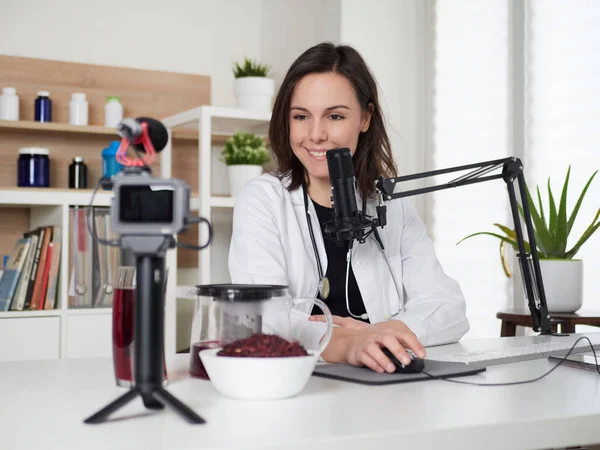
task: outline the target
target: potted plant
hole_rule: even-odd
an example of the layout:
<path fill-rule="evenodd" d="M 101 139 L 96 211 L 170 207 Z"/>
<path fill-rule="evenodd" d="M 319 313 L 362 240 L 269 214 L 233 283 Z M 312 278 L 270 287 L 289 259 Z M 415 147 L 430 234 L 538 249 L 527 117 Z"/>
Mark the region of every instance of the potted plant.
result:
<path fill-rule="evenodd" d="M 574 223 L 586 193 L 598 171 L 594 172 L 586 184 L 572 211 L 567 214 L 567 196 L 570 171 L 569 167 L 562 190 L 560 201 L 557 209 L 550 185 L 550 179 L 548 179 L 548 216 L 544 210 L 539 187 L 537 187 L 537 206 L 527 189 L 528 200 L 545 291 L 548 308 L 549 312 L 562 313 L 571 313 L 580 309 L 583 303 L 583 261 L 573 259 L 583 244 L 600 228 L 600 207 L 591 223 L 571 248 L 566 245 Z M 515 230 L 511 228 L 497 223 L 495 225 L 502 234 L 491 232 L 478 232 L 463 238 L 460 242 L 477 235 L 489 235 L 501 240 L 500 252 L 504 271 L 510 277 L 511 273 L 505 257 L 505 246 L 509 245 L 518 252 Z M 530 251 L 529 243 L 525 241 L 526 251 Z M 522 216 L 522 208 L 519 204 L 519 210 Z"/>
<path fill-rule="evenodd" d="M 236 104 L 238 108 L 256 110 L 271 111 L 272 104 L 272 100 L 274 93 L 274 80 L 268 77 L 269 67 L 258 63 L 245 57 L 243 64 L 235 63 L 233 68 L 233 72 L 235 79 L 235 90 Z"/>
<path fill-rule="evenodd" d="M 236 197 L 244 185 L 251 179 L 260 176 L 262 172 L 262 165 L 269 160 L 269 155 L 261 138 L 252 133 L 237 132 L 225 142 L 225 145 L 221 155 L 221 160 L 228 166 L 231 196 Z"/>

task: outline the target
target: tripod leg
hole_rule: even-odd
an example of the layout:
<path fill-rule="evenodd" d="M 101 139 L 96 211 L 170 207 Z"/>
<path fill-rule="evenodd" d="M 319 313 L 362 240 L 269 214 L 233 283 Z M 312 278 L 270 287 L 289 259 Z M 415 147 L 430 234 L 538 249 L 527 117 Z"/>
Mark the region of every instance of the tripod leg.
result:
<path fill-rule="evenodd" d="M 84 423 L 89 424 L 97 424 L 102 422 L 106 420 L 110 414 L 128 403 L 135 398 L 138 393 L 137 389 L 132 389 L 127 392 L 106 406 L 96 413 L 84 420 Z"/>
<path fill-rule="evenodd" d="M 163 403 L 161 402 L 153 396 L 153 392 L 146 392 L 140 391 L 140 395 L 142 398 L 144 405 L 147 409 L 163 409 L 164 407 Z"/>
<path fill-rule="evenodd" d="M 202 424 L 206 421 L 198 415 L 188 407 L 167 391 L 161 388 L 154 391 L 153 392 L 154 397 L 160 401 L 160 402 L 169 407 L 190 423 L 195 424 Z"/>

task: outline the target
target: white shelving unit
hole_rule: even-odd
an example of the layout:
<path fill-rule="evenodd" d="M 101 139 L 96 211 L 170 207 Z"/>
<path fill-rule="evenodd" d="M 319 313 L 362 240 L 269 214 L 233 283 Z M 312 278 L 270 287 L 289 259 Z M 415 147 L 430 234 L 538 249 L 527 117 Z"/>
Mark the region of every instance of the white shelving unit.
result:
<path fill-rule="evenodd" d="M 70 278 L 68 261 L 70 253 L 69 224 L 69 208 L 73 206 L 87 206 L 91 198 L 92 190 L 0 188 L 0 219 L 11 208 L 29 208 L 29 230 L 41 226 L 56 225 L 62 227 L 61 263 L 57 309 L 52 310 L 0 312 L 0 341 L 11 345 L 0 345 L 0 361 L 17 360 L 79 358 L 112 355 L 112 308 L 69 308 L 68 290 Z M 161 165 L 160 177 L 171 177 L 172 167 L 171 137 L 187 139 L 197 130 L 199 159 L 198 171 L 199 191 L 191 200 L 191 208 L 210 221 L 212 208 L 233 208 L 235 199 L 221 195 L 213 195 L 211 188 L 212 175 L 211 164 L 212 141 L 215 136 L 231 135 L 238 131 L 250 131 L 262 135 L 267 135 L 270 112 L 248 111 L 236 109 L 202 106 L 167 118 L 162 121 L 169 129 L 170 138 L 167 147 L 160 153 Z M 166 257 L 166 266 L 169 270 L 166 294 L 165 325 L 165 352 L 168 359 L 175 355 L 177 335 L 177 250 L 169 250 Z M 205 284 L 211 281 L 210 264 L 212 251 L 228 252 L 228 248 L 209 248 L 198 253 L 200 271 L 198 275 L 198 283 Z M 100 190 L 96 194 L 93 206 L 110 206 L 112 193 Z M 205 229 L 200 226 L 199 237 L 201 242 L 206 240 Z M 96 126 L 98 133 L 106 131 Z"/>
<path fill-rule="evenodd" d="M 17 345 L 0 345 L 0 361 L 12 360 L 57 359 L 108 356 L 112 356 L 112 308 L 69 308 L 68 290 L 70 281 L 69 264 L 70 249 L 69 222 L 69 208 L 73 206 L 88 206 L 93 190 L 37 189 L 14 188 L 0 190 L 0 216 L 3 209 L 13 207 L 30 209 L 30 217 L 29 230 L 41 226 L 56 225 L 62 227 L 61 259 L 57 308 L 53 310 L 0 312 L 0 342 L 11 342 Z M 170 250 L 167 254 L 165 264 L 169 271 L 166 295 L 165 320 L 165 355 L 170 357 L 176 354 L 176 297 L 177 259 L 176 250 Z M 99 190 L 94 197 L 93 206 L 110 206 L 113 193 Z M 171 169 L 166 167 L 163 172 Z"/>
<path fill-rule="evenodd" d="M 198 146 L 199 156 L 198 161 L 199 193 L 191 199 L 191 210 L 197 210 L 199 215 L 211 221 L 212 208 L 233 208 L 235 199 L 231 197 L 213 195 L 211 190 L 212 176 L 212 137 L 216 135 L 231 135 L 239 131 L 255 133 L 263 137 L 267 134 L 271 113 L 267 112 L 208 106 L 202 106 L 169 117 L 162 120 L 171 133 L 181 128 L 188 129 L 196 129 L 198 133 Z M 216 250 L 227 252 L 229 248 L 223 249 L 213 249 L 212 245 L 198 253 L 199 263 L 199 284 L 206 284 L 211 283 L 211 252 Z M 161 167 L 171 167 L 170 139 L 168 146 L 161 154 Z M 199 242 L 205 242 L 207 237 L 206 227 L 200 227 L 199 234 Z M 169 174 L 163 172 L 163 176 L 171 176 L 170 170 Z"/>
<path fill-rule="evenodd" d="M 0 189 L 0 215 L 3 209 L 14 207 L 29 209 L 30 224 L 28 229 L 33 229 L 39 226 L 53 225 L 62 227 L 61 260 L 59 279 L 57 309 L 36 311 L 16 311 L 0 312 L 0 342 L 11 342 L 11 345 L 0 345 L 0 360 L 17 360 L 71 358 L 97 356 L 109 356 L 111 352 L 111 308 L 90 308 L 74 309 L 68 307 L 69 259 L 70 252 L 69 225 L 69 207 L 74 206 L 88 206 L 91 196 L 92 190 L 36 189 L 14 188 L 12 189 Z M 113 192 L 102 191 L 97 193 L 94 199 L 94 206 L 109 206 Z"/>

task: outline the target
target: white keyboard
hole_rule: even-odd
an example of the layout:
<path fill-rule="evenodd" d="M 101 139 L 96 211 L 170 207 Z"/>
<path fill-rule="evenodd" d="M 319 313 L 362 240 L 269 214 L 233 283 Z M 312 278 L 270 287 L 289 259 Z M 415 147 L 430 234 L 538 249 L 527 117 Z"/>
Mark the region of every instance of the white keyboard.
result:
<path fill-rule="evenodd" d="M 550 356 L 564 356 L 577 340 L 583 336 L 587 336 L 592 342 L 594 349 L 600 350 L 600 333 L 588 333 L 584 334 L 575 334 L 568 336 L 528 336 L 492 339 L 475 339 L 445 346 L 434 347 L 427 349 L 427 359 L 469 364 L 474 363 L 480 363 L 486 366 L 542 358 Z M 572 353 L 591 352 L 590 344 L 585 340 L 580 340 Z"/>

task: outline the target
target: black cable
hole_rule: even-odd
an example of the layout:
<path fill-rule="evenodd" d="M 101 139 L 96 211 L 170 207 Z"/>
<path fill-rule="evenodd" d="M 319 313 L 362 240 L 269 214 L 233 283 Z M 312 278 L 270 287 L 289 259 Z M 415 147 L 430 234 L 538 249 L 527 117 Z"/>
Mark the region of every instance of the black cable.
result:
<path fill-rule="evenodd" d="M 208 228 L 208 237 L 206 243 L 200 246 L 195 246 L 195 245 L 178 242 L 176 243 L 177 248 L 180 248 L 194 250 L 201 250 L 207 247 L 211 243 L 212 239 L 213 232 L 212 231 L 212 227 L 210 223 L 205 217 L 201 217 L 188 218 L 188 223 L 206 223 Z"/>
<path fill-rule="evenodd" d="M 436 377 L 424 371 L 423 373 L 433 379 L 440 379 L 444 381 L 460 384 L 479 386 L 508 386 L 526 384 L 541 380 L 550 374 L 564 362 L 574 350 L 578 342 L 584 339 L 588 342 L 594 356 L 596 363 L 596 370 L 600 376 L 600 366 L 599 366 L 595 350 L 590 340 L 587 336 L 582 336 L 576 341 L 565 356 L 551 369 L 542 375 L 533 379 L 503 383 L 481 383 L 450 379 L 448 378 Z"/>
<path fill-rule="evenodd" d="M 107 240 L 99 238 L 96 233 L 95 222 L 95 214 L 93 205 L 93 201 L 97 191 L 101 183 L 102 178 L 97 182 L 92 194 L 89 205 L 88 204 L 86 215 L 86 223 L 88 231 L 94 240 L 94 241 L 106 246 L 106 245 L 119 247 L 121 243 L 117 240 Z M 94 227 L 90 226 L 90 215 L 92 216 L 93 226 Z"/>

